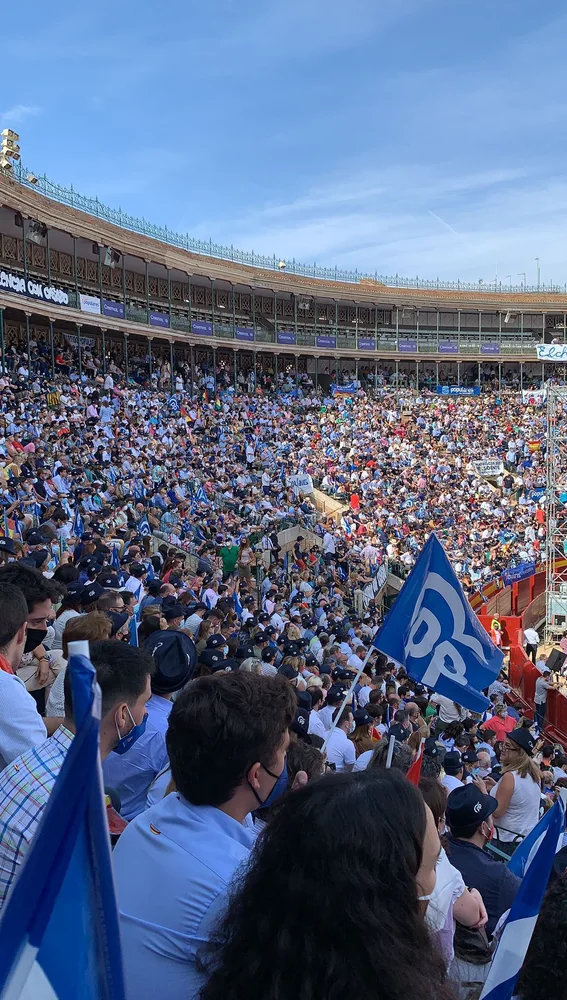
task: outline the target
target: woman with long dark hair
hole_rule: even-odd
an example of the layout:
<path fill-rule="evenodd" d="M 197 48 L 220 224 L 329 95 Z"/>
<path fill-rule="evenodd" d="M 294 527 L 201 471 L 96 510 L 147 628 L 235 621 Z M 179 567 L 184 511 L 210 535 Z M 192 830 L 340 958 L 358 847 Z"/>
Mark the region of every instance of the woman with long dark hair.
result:
<path fill-rule="evenodd" d="M 252 863 L 237 885 L 215 941 L 200 957 L 209 978 L 200 995 L 202 1000 L 337 1000 L 352 996 L 360 1000 L 404 1000 L 415 995 L 422 1000 L 449 1000 L 453 995 L 445 981 L 443 962 L 430 937 L 423 918 L 427 901 L 434 890 L 440 845 L 435 822 L 418 789 L 395 771 L 374 770 L 360 773 L 330 775 L 285 798 L 258 841 Z"/>

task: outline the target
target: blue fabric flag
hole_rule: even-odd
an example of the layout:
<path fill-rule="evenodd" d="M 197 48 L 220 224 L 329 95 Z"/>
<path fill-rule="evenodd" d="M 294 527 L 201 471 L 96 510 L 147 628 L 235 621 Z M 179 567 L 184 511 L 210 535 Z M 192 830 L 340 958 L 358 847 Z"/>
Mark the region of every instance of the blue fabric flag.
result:
<path fill-rule="evenodd" d="M 118 571 L 120 571 L 120 564 L 118 552 L 118 548 L 115 544 L 112 547 L 111 559 L 111 563 L 112 567 Z"/>
<path fill-rule="evenodd" d="M 239 595 L 236 591 L 234 594 L 234 605 L 235 611 L 240 621 L 242 618 L 243 610 L 244 610 L 239 597 Z"/>
<path fill-rule="evenodd" d="M 178 399 L 174 394 L 167 399 L 167 405 L 171 413 L 175 413 L 180 414 L 180 403 Z"/>
<path fill-rule="evenodd" d="M 146 489 L 143 483 L 137 477 L 133 484 L 133 495 L 136 500 L 143 500 L 146 496 Z"/>
<path fill-rule="evenodd" d="M 107 478 L 111 485 L 115 485 L 117 481 L 117 475 L 116 471 L 114 467 L 110 466 L 107 471 Z"/>
<path fill-rule="evenodd" d="M 481 1000 L 509 1000 L 513 995 L 516 982 L 529 946 L 547 886 L 559 839 L 565 827 L 565 808 L 560 798 L 549 812 L 550 818 L 547 828 L 527 868 L 509 913 L 481 995 Z"/>
<path fill-rule="evenodd" d="M 396 601 L 374 640 L 376 648 L 404 667 L 409 676 L 472 711 L 482 713 L 489 700 L 480 693 L 497 678 L 503 659 L 503 653 L 497 649 L 471 609 L 441 544 L 433 532 L 421 552 Z"/>
<path fill-rule="evenodd" d="M 78 506 L 76 506 L 75 513 L 73 522 L 72 531 L 73 535 L 78 538 L 81 538 L 84 532 L 84 523 Z"/>
<path fill-rule="evenodd" d="M 130 618 L 129 627 L 129 644 L 134 647 L 139 647 L 138 634 L 138 623 L 135 611 Z"/>
<path fill-rule="evenodd" d="M 522 879 L 532 862 L 539 847 L 549 827 L 557 819 L 553 808 L 547 811 L 539 822 L 516 849 L 509 861 L 507 866 L 511 872 Z M 556 846 L 556 852 L 561 849 L 563 842 L 563 828 L 558 838 Z"/>
<path fill-rule="evenodd" d="M 152 580 L 156 578 L 152 561 L 149 559 L 147 563 L 147 580 Z"/>
<path fill-rule="evenodd" d="M 94 669 L 86 655 L 88 643 L 70 643 L 69 675 L 71 679 L 76 732 L 13 890 L 3 910 L 0 922 L 0 997 L 15 1000 L 24 997 L 64 1000 L 125 1000 L 117 911 L 111 869 L 110 848 L 99 761 L 100 694 Z"/>
<path fill-rule="evenodd" d="M 137 529 L 139 533 L 142 537 L 146 537 L 151 535 L 151 527 L 149 523 L 146 515 L 145 514 L 140 517 L 137 523 Z"/>

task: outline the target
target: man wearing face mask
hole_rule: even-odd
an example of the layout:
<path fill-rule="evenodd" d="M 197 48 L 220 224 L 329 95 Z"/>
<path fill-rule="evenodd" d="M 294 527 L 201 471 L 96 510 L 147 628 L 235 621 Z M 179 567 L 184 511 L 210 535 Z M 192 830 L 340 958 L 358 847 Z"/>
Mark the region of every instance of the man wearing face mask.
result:
<path fill-rule="evenodd" d="M 21 591 L 26 601 L 28 609 L 26 640 L 21 660 L 16 669 L 18 675 L 34 698 L 40 711 L 45 711 L 45 687 L 54 682 L 56 674 L 52 670 L 43 642 L 48 635 L 48 627 L 53 617 L 53 603 L 61 601 L 65 589 L 54 581 L 48 580 L 39 570 L 17 563 L 13 563 L 0 568 L 0 581 L 13 584 Z"/>
<path fill-rule="evenodd" d="M 37 711 L 37 706 L 21 679 L 16 676 L 16 669 L 20 664 L 26 641 L 28 607 L 24 596 L 19 588 L 3 580 L 0 574 L 0 770 L 21 754 L 45 741 L 47 735 L 45 726 Z"/>
<path fill-rule="evenodd" d="M 128 1000 L 150 998 L 167 983 L 167 1000 L 191 1000 L 198 995 L 203 982 L 196 965 L 197 951 L 206 943 L 226 905 L 231 881 L 237 869 L 248 862 L 255 835 L 246 821 L 249 813 L 266 804 L 284 769 L 291 724 L 296 712 L 295 694 L 285 678 L 260 676 L 239 671 L 202 677 L 189 684 L 177 697 L 170 714 L 166 738 L 175 790 L 131 822 L 122 835 L 113 855 Z"/>
<path fill-rule="evenodd" d="M 145 731 L 128 754 L 110 753 L 103 765 L 104 787 L 115 789 L 121 800 L 121 815 L 129 822 L 144 810 L 149 789 L 156 777 L 169 764 L 165 740 L 169 716 L 172 706 L 172 695 L 183 688 L 193 675 L 197 659 L 196 649 L 191 639 L 183 633 L 166 630 L 160 630 L 151 634 L 144 644 L 144 651 L 153 657 L 155 670 L 151 682 L 152 694 L 147 704 L 147 723 Z"/>
<path fill-rule="evenodd" d="M 4 902 L 26 854 L 74 735 L 75 730 L 72 710 L 70 676 L 68 671 L 65 678 L 65 717 L 52 736 L 13 761 L 0 775 L 0 826 L 2 833 L 0 844 L 0 908 Z M 153 671 L 152 659 L 140 650 L 110 640 L 90 644 L 90 658 L 95 668 L 102 698 L 99 740 L 102 761 L 112 750 L 125 754 L 145 730 L 146 713 L 145 707 L 150 695 L 150 677 Z"/>
<path fill-rule="evenodd" d="M 485 849 L 486 843 L 492 839 L 494 828 L 493 813 L 497 807 L 497 801 L 485 793 L 474 783 L 452 791 L 447 800 L 446 822 L 450 829 L 447 852 L 450 862 L 460 871 L 466 885 L 480 891 L 488 915 L 486 930 L 490 940 L 500 916 L 510 908 L 521 881 L 502 863 L 493 859 Z"/>

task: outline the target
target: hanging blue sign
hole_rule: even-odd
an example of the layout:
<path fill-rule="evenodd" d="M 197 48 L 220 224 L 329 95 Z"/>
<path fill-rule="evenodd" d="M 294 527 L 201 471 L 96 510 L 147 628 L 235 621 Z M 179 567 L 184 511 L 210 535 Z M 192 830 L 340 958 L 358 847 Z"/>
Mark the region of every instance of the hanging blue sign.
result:
<path fill-rule="evenodd" d="M 536 573 L 536 562 L 530 562 L 528 563 L 522 563 L 510 569 L 502 571 L 501 575 L 504 586 L 509 586 L 514 583 L 530 577 Z"/>
<path fill-rule="evenodd" d="M 480 395 L 480 387 L 446 386 L 438 385 L 436 388 L 436 393 L 441 395 L 450 396 L 463 396 L 468 397 Z"/>

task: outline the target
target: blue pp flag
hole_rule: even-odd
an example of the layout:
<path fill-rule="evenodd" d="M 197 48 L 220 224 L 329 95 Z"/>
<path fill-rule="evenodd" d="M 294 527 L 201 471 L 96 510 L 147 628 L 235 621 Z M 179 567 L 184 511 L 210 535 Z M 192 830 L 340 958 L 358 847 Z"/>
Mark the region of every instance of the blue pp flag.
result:
<path fill-rule="evenodd" d="M 550 826 L 556 822 L 556 814 L 553 808 L 547 811 L 539 822 L 516 849 L 509 861 L 507 866 L 511 872 L 519 877 L 523 878 L 531 864 Z M 564 828 L 562 828 L 559 834 L 555 851 L 562 849 Z"/>
<path fill-rule="evenodd" d="M 497 678 L 504 656 L 494 645 L 469 605 L 441 544 L 433 532 L 419 556 L 398 597 L 374 641 L 375 647 L 406 668 L 409 676 L 472 711 L 482 713 L 489 700 L 480 693 Z"/>
<path fill-rule="evenodd" d="M 200 503 L 204 503 L 209 504 L 209 499 L 202 486 L 200 486 L 197 490 L 194 496 L 194 504 Z"/>
<path fill-rule="evenodd" d="M 180 403 L 178 399 L 174 394 L 167 399 L 167 405 L 171 413 L 175 413 L 180 414 Z"/>
<path fill-rule="evenodd" d="M 146 489 L 144 485 L 140 479 L 136 478 L 133 484 L 133 495 L 136 500 L 143 500 L 146 496 Z"/>
<path fill-rule="evenodd" d="M 71 679 L 76 733 L 58 776 L 18 878 L 3 910 L 0 922 L 0 996 L 2 1000 L 32 997 L 36 1000 L 125 1000 L 117 912 L 111 869 L 110 848 L 99 760 L 100 693 L 94 669 L 87 656 L 88 643 L 70 643 L 69 675 Z"/>
<path fill-rule="evenodd" d="M 559 838 L 565 827 L 565 806 L 560 798 L 549 812 L 550 821 L 525 873 L 509 913 L 481 995 L 481 1000 L 510 1000 L 514 993 L 514 988 L 533 934 L 553 863 Z"/>
<path fill-rule="evenodd" d="M 146 537 L 151 535 L 151 527 L 149 523 L 146 515 L 142 515 L 137 523 L 137 529 L 139 533 L 142 537 Z"/>
<path fill-rule="evenodd" d="M 115 544 L 112 547 L 111 559 L 111 563 L 112 567 L 118 571 L 120 571 L 120 564 L 118 552 L 118 548 Z"/>
<path fill-rule="evenodd" d="M 75 512 L 73 523 L 72 530 L 73 535 L 78 538 L 81 538 L 84 533 L 84 523 L 79 509 L 77 505 Z"/>

